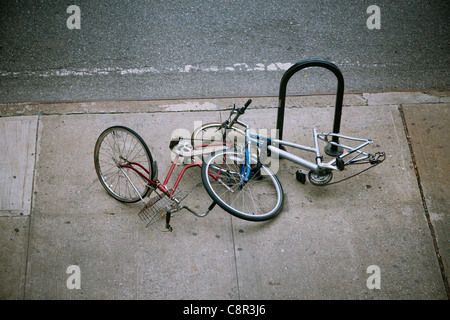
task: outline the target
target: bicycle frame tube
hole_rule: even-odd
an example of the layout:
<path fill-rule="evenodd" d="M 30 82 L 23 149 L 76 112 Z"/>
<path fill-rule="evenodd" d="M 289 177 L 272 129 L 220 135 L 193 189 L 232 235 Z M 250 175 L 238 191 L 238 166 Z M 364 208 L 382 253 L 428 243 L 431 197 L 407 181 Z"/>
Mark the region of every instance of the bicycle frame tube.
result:
<path fill-rule="evenodd" d="M 154 181 L 133 166 L 136 166 L 140 168 L 148 174 L 150 174 L 148 170 L 140 164 L 135 162 L 131 162 L 126 165 L 121 165 L 121 168 L 128 168 L 132 170 L 149 183 L 151 187 L 157 188 L 162 192 L 170 197 L 172 197 L 182 178 L 187 169 L 194 167 L 200 167 L 203 165 L 199 163 L 195 163 L 184 166 L 177 178 L 173 186 L 170 190 L 166 187 L 171 177 L 179 158 L 179 156 L 176 156 L 173 161 L 164 181 L 162 184 L 158 180 Z M 218 177 L 217 177 L 211 173 L 208 174 L 218 181 Z"/>
<path fill-rule="evenodd" d="M 272 146 L 268 146 L 268 150 L 276 154 L 280 157 L 291 161 L 298 164 L 311 170 L 317 171 L 319 168 L 319 166 L 307 160 L 292 154 L 279 148 Z M 279 144 L 284 144 L 282 140 L 280 140 Z M 298 149 L 302 149 L 304 148 L 300 148 Z M 296 146 L 291 146 L 294 147 Z M 309 151 L 311 150 L 306 150 Z"/>
<path fill-rule="evenodd" d="M 317 149 L 285 141 L 258 135 L 250 132 L 249 137 L 249 141 L 253 144 L 257 144 L 255 145 L 260 146 L 265 142 L 261 142 L 261 140 L 266 141 L 270 144 L 266 147 L 269 151 L 274 153 L 280 157 L 291 161 L 312 170 L 318 170 L 319 166 L 309 161 L 276 147 L 271 144 L 274 143 L 281 145 L 284 145 L 307 151 L 316 153 Z M 247 157 L 247 158 L 249 162 L 249 157 Z M 245 149 L 248 151 L 248 148 Z"/>
<path fill-rule="evenodd" d="M 335 159 L 325 163 L 321 163 L 323 158 L 320 152 L 318 141 L 320 139 L 330 144 L 342 147 L 348 150 L 339 157 L 343 158 L 352 154 L 356 152 L 356 155 L 345 163 L 348 164 L 369 158 L 369 154 L 359 150 L 367 145 L 372 143 L 372 140 L 368 139 L 356 138 L 334 133 L 318 133 L 315 127 L 313 131 L 314 148 L 282 140 L 259 135 L 250 132 L 247 125 L 245 130 L 249 132 L 246 135 L 247 142 L 261 147 L 264 143 L 268 143 L 267 150 L 274 153 L 280 157 L 288 160 L 314 171 L 324 168 L 335 170 L 338 170 Z M 274 143 L 280 145 L 288 146 L 310 152 L 315 153 L 316 157 L 316 163 L 312 162 L 283 150 L 272 145 Z M 363 142 L 362 144 L 354 148 L 327 139 L 328 135 L 334 138 L 336 137 L 344 139 Z M 250 162 L 250 156 L 247 154 L 247 166 Z M 246 146 L 246 152 L 249 152 L 249 148 Z M 361 158 L 355 159 L 355 158 L 361 155 Z"/>
<path fill-rule="evenodd" d="M 150 184 L 153 186 L 156 186 L 156 183 L 137 169 L 134 167 L 132 166 L 134 165 L 138 166 L 144 170 L 148 175 L 149 173 L 149 171 L 144 168 L 141 164 L 133 162 L 128 163 L 130 164 L 124 165 L 120 165 L 121 168 L 128 168 L 136 172 L 136 173 Z"/>

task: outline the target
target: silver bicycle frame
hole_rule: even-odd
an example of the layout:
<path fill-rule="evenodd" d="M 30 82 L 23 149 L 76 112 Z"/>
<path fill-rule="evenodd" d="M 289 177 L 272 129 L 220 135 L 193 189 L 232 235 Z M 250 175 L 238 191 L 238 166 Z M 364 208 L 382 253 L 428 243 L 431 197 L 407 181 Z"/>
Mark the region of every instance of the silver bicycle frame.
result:
<path fill-rule="evenodd" d="M 333 145 L 339 146 L 349 151 L 342 154 L 339 158 L 343 159 L 351 155 L 354 155 L 344 163 L 345 165 L 368 159 L 371 155 L 361 150 L 360 149 L 374 142 L 370 139 L 365 139 L 352 137 L 334 133 L 318 133 L 316 128 L 313 128 L 313 136 L 314 146 L 313 148 L 298 144 L 282 140 L 259 135 L 251 132 L 249 126 L 242 122 L 238 121 L 236 122 L 246 128 L 246 136 L 247 146 L 250 151 L 250 145 L 257 145 L 262 151 L 264 157 L 267 156 L 267 152 L 273 153 L 282 158 L 286 159 L 311 170 L 316 171 L 323 169 L 339 170 L 336 164 L 336 157 L 328 162 L 323 162 L 323 157 L 321 154 L 319 146 L 319 139 Z M 273 144 L 282 145 L 310 152 L 315 153 L 316 164 L 312 162 L 283 150 L 280 148 L 273 145 Z M 356 147 L 351 147 L 340 143 L 336 143 L 327 137 L 337 137 L 338 139 L 342 139 L 363 142 Z"/>

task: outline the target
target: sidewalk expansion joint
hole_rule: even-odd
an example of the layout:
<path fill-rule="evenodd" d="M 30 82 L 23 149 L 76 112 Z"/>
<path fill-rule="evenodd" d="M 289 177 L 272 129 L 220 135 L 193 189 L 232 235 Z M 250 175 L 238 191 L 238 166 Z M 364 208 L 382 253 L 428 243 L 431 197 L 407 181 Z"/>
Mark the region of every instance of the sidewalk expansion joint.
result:
<path fill-rule="evenodd" d="M 239 275 L 237 263 L 237 256 L 236 249 L 234 232 L 233 223 L 233 219 L 230 214 L 231 235 L 232 237 L 233 250 L 234 258 L 235 269 L 236 277 L 237 294 L 238 296 L 237 300 L 241 300 L 240 294 L 240 290 Z"/>
<path fill-rule="evenodd" d="M 39 144 L 39 134 L 41 118 L 41 115 L 38 115 L 36 129 L 35 143 L 34 158 L 34 168 L 32 178 L 31 198 L 30 211 L 28 221 L 28 237 L 26 241 L 25 256 L 24 284 L 23 286 L 22 299 L 26 299 L 27 280 L 29 265 L 29 251 L 31 240 L 32 220 L 34 216 L 33 212 L 34 210 L 35 192 L 34 194 L 35 189 L 35 185 L 37 165 L 38 160 Z"/>
<path fill-rule="evenodd" d="M 426 219 L 431 234 L 436 255 L 440 269 L 442 278 L 448 299 L 450 299 L 450 289 L 447 276 L 446 275 L 444 264 L 441 256 L 439 252 L 439 244 L 438 244 L 435 230 L 431 220 L 423 189 L 415 155 L 412 144 L 410 135 L 404 113 L 402 104 L 399 104 L 398 108 L 403 125 L 410 153 L 414 168 L 419 190 Z"/>

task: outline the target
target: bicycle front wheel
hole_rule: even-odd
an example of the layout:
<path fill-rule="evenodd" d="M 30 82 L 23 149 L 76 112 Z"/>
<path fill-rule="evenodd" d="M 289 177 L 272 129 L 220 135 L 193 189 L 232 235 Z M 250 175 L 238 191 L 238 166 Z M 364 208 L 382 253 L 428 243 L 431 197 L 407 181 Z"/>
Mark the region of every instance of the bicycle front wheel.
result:
<path fill-rule="evenodd" d="M 268 220 L 276 216 L 281 211 L 284 199 L 282 187 L 278 179 L 272 171 L 265 165 L 253 165 L 251 173 L 248 181 L 243 182 L 240 174 L 242 166 L 245 162 L 245 156 L 235 151 L 226 151 L 208 157 L 202 166 L 202 181 L 207 192 L 214 201 L 223 209 L 229 213 L 239 218 L 251 221 L 263 221 Z"/>
<path fill-rule="evenodd" d="M 220 145 L 237 148 L 238 145 L 245 146 L 245 132 L 235 127 L 227 129 L 223 128 L 221 123 L 207 123 L 197 128 L 192 134 L 191 139 L 191 145 L 197 148 L 201 147 L 205 149 L 209 146 Z M 202 162 L 206 160 L 206 156 L 202 155 L 198 159 Z"/>
<path fill-rule="evenodd" d="M 97 175 L 102 185 L 111 196 L 120 201 L 130 203 L 138 201 L 145 197 L 149 189 L 148 182 L 130 167 L 134 167 L 151 180 L 153 180 L 153 160 L 150 152 L 147 146 L 143 140 L 137 133 L 130 129 L 122 126 L 115 126 L 107 129 L 100 135 L 96 143 L 94 151 L 94 162 Z"/>

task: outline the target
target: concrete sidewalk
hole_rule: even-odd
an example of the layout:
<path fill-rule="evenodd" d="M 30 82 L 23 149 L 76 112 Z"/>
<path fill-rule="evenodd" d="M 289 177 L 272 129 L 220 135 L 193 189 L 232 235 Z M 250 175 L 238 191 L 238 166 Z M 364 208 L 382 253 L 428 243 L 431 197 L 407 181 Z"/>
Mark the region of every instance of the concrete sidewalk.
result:
<path fill-rule="evenodd" d="M 112 125 L 122 125 L 132 128 L 144 138 L 159 166 L 159 177 L 166 175 L 171 155 L 168 144 L 173 131 L 181 128 L 192 132 L 200 120 L 204 123 L 222 121 L 228 114 L 227 107 L 234 102 L 241 106 L 247 99 L 203 99 L 159 101 L 124 101 L 73 103 L 0 105 L 0 299 L 449 299 L 447 277 L 450 272 L 449 225 L 449 183 L 450 166 L 444 152 L 450 149 L 450 92 L 391 92 L 393 93 L 345 94 L 341 126 L 341 134 L 373 138 L 373 151 L 386 151 L 387 157 L 383 164 L 344 183 L 322 188 L 296 182 L 295 174 L 299 166 L 282 159 L 278 175 L 286 196 L 283 212 L 275 219 L 264 223 L 253 223 L 234 218 L 217 206 L 206 218 L 198 218 L 184 211 L 172 219 L 173 233 L 146 228 L 137 215 L 143 204 L 123 204 L 110 197 L 100 185 L 94 169 L 93 152 L 96 139 L 103 130 Z M 331 132 L 335 95 L 288 97 L 283 139 L 312 146 L 312 127 Z M 255 128 L 275 129 L 277 98 L 253 98 L 253 103 L 242 119 Z M 198 169 L 190 169 L 184 177 L 179 187 L 191 193 L 184 201 L 195 209 L 204 210 L 212 202 L 203 188 Z M 71 266 L 79 266 L 80 289 L 69 289 L 77 272 L 72 275 Z M 357 168 L 335 174 L 336 180 L 354 172 Z M 379 274 L 380 288 L 369 288 L 372 281 Z M 379 273 L 367 273 L 369 266 L 378 266 Z"/>

